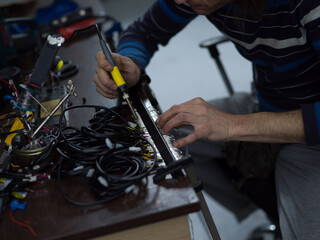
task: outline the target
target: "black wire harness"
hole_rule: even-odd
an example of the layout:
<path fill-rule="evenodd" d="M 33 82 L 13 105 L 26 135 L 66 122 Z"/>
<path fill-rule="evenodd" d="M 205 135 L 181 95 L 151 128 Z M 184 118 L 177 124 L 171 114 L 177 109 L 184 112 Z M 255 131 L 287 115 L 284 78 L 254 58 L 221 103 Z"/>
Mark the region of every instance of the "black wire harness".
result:
<path fill-rule="evenodd" d="M 123 195 L 129 192 L 148 175 L 149 175 L 156 165 L 156 152 L 152 145 L 148 140 L 143 138 L 142 133 L 139 128 L 132 126 L 123 116 L 123 106 L 109 108 L 93 105 L 78 105 L 65 109 L 61 115 L 59 123 L 60 133 L 60 140 L 57 149 L 60 154 L 63 158 L 59 163 L 56 169 L 56 173 L 58 185 L 60 191 L 65 200 L 74 205 L 79 206 L 88 207 L 104 203 Z M 92 202 L 82 202 L 73 200 L 68 196 L 63 187 L 62 177 L 75 176 L 86 178 L 89 186 L 99 200 Z M 92 108 L 96 110 L 88 125 L 78 128 L 70 126 L 62 127 L 64 116 L 66 112 L 78 108 Z"/>

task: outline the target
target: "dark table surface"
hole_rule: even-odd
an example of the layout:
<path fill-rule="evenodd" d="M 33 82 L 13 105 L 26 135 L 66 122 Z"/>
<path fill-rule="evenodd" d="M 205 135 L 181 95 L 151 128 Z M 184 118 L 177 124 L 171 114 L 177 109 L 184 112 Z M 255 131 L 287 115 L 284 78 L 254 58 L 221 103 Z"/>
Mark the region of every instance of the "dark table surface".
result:
<path fill-rule="evenodd" d="M 199 201 L 187 178 L 182 176 L 178 178 L 169 180 L 156 185 L 149 176 L 146 186 L 142 185 L 131 193 L 100 206 L 88 208 L 77 207 L 66 202 L 58 190 L 57 183 L 54 178 L 42 184 L 33 185 L 33 189 L 46 189 L 45 193 L 29 193 L 26 199 L 27 205 L 26 210 L 18 210 L 13 213 L 15 218 L 21 222 L 28 220 L 37 234 L 36 239 L 85 239 L 119 231 L 190 213 L 199 210 Z M 116 103 L 97 94 L 93 80 L 96 64 L 95 55 L 100 49 L 97 36 L 93 34 L 84 36 L 59 50 L 58 55 L 79 65 L 80 70 L 77 75 L 72 77 L 78 97 L 70 99 L 74 105 L 83 103 L 84 97 L 87 104 L 91 104 L 107 106 L 112 106 Z M 0 239 L 34 239 L 33 235 L 26 228 L 16 225 L 11 221 L 9 207 L 0 218 Z M 62 181 L 63 186 L 70 198 L 79 201 L 96 201 L 83 179 L 69 178 Z M 103 9 L 98 0 L 91 1 L 77 0 L 80 6 L 85 7 L 91 6 L 97 13 Z M 44 6 L 49 4 L 53 1 L 39 1 L 34 4 L 29 4 L 29 14 L 33 14 L 37 6 Z"/>

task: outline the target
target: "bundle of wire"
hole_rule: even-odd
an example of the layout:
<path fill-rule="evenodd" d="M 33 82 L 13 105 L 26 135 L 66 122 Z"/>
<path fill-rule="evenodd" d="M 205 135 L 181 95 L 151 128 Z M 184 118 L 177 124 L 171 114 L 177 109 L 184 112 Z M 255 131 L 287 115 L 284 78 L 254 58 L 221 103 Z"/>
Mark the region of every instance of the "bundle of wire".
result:
<path fill-rule="evenodd" d="M 123 195 L 129 192 L 151 172 L 156 164 L 156 154 L 151 144 L 143 136 L 139 128 L 134 126 L 127 121 L 123 116 L 123 106 L 108 108 L 102 106 L 90 105 L 78 105 L 65 109 L 61 115 L 59 123 L 60 133 L 60 140 L 57 149 L 63 158 L 58 165 L 57 170 L 57 179 L 59 189 L 65 200 L 72 204 L 79 206 L 92 206 L 104 203 Z M 69 176 L 79 176 L 87 179 L 91 189 L 100 200 L 92 202 L 85 202 L 75 201 L 69 198 L 63 188 L 61 178 Z M 76 108 L 92 108 L 96 110 L 88 125 L 80 128 L 69 126 L 63 127 L 63 121 L 65 113 Z"/>

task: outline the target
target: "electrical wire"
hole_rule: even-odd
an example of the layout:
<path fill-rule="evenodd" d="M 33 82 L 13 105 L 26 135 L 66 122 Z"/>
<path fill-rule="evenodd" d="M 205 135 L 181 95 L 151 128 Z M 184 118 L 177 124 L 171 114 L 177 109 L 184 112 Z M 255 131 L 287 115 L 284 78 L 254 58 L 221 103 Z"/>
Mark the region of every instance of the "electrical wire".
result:
<path fill-rule="evenodd" d="M 102 204 L 119 197 L 127 193 L 153 170 L 156 165 L 156 154 L 150 154 L 151 165 L 148 165 L 144 155 L 150 145 L 153 153 L 157 152 L 148 140 L 143 138 L 140 130 L 133 127 L 124 119 L 122 106 L 118 107 L 110 108 L 94 105 L 79 105 L 65 109 L 60 117 L 59 125 L 60 133 L 60 141 L 57 150 L 63 158 L 59 163 L 56 172 L 57 181 L 59 190 L 65 200 L 73 205 L 85 207 L 93 206 Z M 81 202 L 70 199 L 63 188 L 61 178 L 71 176 L 85 177 L 91 190 L 100 200 L 92 202 Z M 88 125 L 78 128 L 70 126 L 62 128 L 62 122 L 63 116 L 66 112 L 78 108 L 94 108 L 96 111 L 90 120 Z"/>
<path fill-rule="evenodd" d="M 89 32 L 93 30 L 97 33 L 100 31 L 97 28 L 97 24 L 92 24 L 94 25 L 91 25 L 87 27 L 75 30 L 76 31 L 73 31 L 72 35 L 65 40 L 65 44 L 70 42 L 74 37 L 80 33 Z M 116 21 L 115 19 L 109 16 L 94 16 L 97 18 L 103 18 L 101 17 L 105 18 L 106 21 L 111 21 L 115 23 Z"/>
<path fill-rule="evenodd" d="M 13 210 L 10 210 L 10 219 L 16 224 L 23 227 L 27 228 L 33 235 L 34 236 L 36 237 L 37 235 L 33 228 L 28 224 L 17 221 L 13 216 Z"/>
<path fill-rule="evenodd" d="M 20 96 L 19 92 L 17 90 L 13 84 L 11 84 L 2 78 L 0 78 L 0 82 L 1 81 L 5 83 L 11 88 L 12 88 L 17 95 L 18 96 Z"/>

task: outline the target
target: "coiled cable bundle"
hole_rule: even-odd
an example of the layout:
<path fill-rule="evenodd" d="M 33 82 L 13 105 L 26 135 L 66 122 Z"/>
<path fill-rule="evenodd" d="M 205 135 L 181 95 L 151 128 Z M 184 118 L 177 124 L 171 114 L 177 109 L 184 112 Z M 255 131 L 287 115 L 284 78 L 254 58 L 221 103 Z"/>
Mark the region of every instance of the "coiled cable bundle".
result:
<path fill-rule="evenodd" d="M 156 155 L 155 150 L 148 140 L 143 138 L 140 129 L 127 121 L 123 116 L 123 106 L 109 108 L 93 105 L 78 105 L 65 109 L 61 115 L 59 123 L 60 133 L 60 138 L 57 150 L 63 158 L 59 163 L 56 170 L 59 189 L 65 199 L 70 203 L 79 206 L 91 206 L 104 203 L 132 191 L 133 187 L 149 174 L 153 169 L 156 164 Z M 93 202 L 83 202 L 75 201 L 69 198 L 63 188 L 61 178 L 69 176 L 76 176 L 88 179 L 89 187 L 100 200 Z M 76 108 L 94 108 L 96 111 L 90 120 L 88 125 L 80 128 L 69 126 L 62 127 L 63 118 L 66 112 Z"/>

